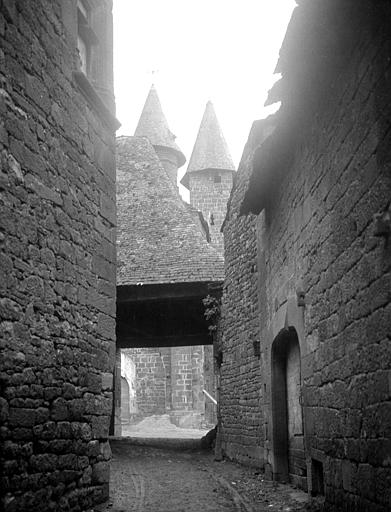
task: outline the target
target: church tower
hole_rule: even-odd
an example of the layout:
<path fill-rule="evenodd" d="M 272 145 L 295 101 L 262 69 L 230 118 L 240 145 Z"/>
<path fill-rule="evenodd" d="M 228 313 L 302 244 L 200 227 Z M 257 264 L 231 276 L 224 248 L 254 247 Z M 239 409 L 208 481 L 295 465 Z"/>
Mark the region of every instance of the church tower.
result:
<path fill-rule="evenodd" d="M 147 137 L 153 146 L 165 170 L 175 185 L 177 187 L 177 176 L 178 168 L 182 166 L 186 162 L 186 158 L 178 146 L 175 141 L 176 137 L 170 130 L 166 119 L 162 109 L 161 104 L 155 86 L 152 85 L 143 108 L 135 133 L 135 137 Z"/>
<path fill-rule="evenodd" d="M 206 106 L 197 137 L 187 170 L 181 181 L 182 184 L 190 190 L 190 201 L 191 205 L 202 212 L 204 218 L 208 221 L 212 245 L 222 253 L 223 249 L 223 236 L 220 230 L 226 214 L 227 204 L 232 186 L 235 168 L 225 140 L 217 119 L 212 103 L 209 101 Z"/>

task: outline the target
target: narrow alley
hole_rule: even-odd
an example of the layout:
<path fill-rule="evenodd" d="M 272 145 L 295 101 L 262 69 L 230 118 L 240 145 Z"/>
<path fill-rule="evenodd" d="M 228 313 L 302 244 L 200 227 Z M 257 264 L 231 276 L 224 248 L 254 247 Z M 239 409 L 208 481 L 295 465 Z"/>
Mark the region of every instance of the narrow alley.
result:
<path fill-rule="evenodd" d="M 391 512 L 391 0 L 158 1 L 94 0 L 0 0 L 0 512 Z"/>
<path fill-rule="evenodd" d="M 288 486 L 265 480 L 263 473 L 255 469 L 238 465 L 228 461 L 216 462 L 211 451 L 200 450 L 198 441 L 186 439 L 163 440 L 153 443 L 149 440 L 130 440 L 125 438 L 111 442 L 113 453 L 110 484 L 111 498 L 108 505 L 98 510 L 104 512 L 128 512 L 132 511 L 143 512 L 197 512 L 201 511 L 220 512 L 253 512 L 257 511 L 300 512 L 315 510 L 313 502 L 309 507 L 307 494 Z"/>

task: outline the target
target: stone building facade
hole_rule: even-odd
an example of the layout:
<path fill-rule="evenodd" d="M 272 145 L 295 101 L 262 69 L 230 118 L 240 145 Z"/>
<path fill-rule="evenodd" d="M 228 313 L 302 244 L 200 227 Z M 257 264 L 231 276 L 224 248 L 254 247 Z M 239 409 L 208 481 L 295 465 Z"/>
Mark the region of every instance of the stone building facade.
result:
<path fill-rule="evenodd" d="M 131 395 L 121 401 L 121 421 L 122 425 L 135 423 L 150 416 L 168 414 L 172 423 L 184 428 L 199 428 L 204 425 L 214 425 L 216 421 L 215 409 L 206 407 L 206 399 L 203 393 L 204 388 L 213 396 L 215 394 L 213 374 L 213 366 L 205 364 L 207 360 L 212 358 L 210 353 L 205 357 L 205 346 L 199 345 L 195 346 L 132 348 L 122 350 L 122 354 L 134 364 L 133 386 L 134 390 L 133 404 Z"/>
<path fill-rule="evenodd" d="M 255 150 L 270 131 L 270 122 L 258 121 L 253 124 L 235 179 L 223 227 L 225 246 L 225 276 L 221 309 L 221 318 L 215 344 L 215 349 L 218 361 L 220 414 L 221 418 L 220 430 L 223 454 L 242 463 L 258 466 L 263 459 L 263 439 L 262 434 L 263 414 L 260 401 L 261 387 L 261 375 L 257 343 L 259 339 L 258 274 L 257 253 L 256 215 L 250 214 L 246 216 L 240 215 L 240 209 L 250 178 L 252 167 L 252 160 Z"/>
<path fill-rule="evenodd" d="M 108 497 L 110 447 L 107 439 L 112 406 L 112 378 L 115 343 L 115 128 L 112 70 L 112 37 L 111 0 L 92 2 L 30 1 L 2 1 L 0 11 L 0 185 L 1 191 L 0 236 L 0 298 L 1 364 L 0 384 L 1 454 L 1 509 L 7 511 L 85 510 Z"/>
<path fill-rule="evenodd" d="M 135 348 L 123 349 L 121 352 L 121 359 L 125 359 L 125 363 L 132 364 L 133 368 L 132 374 L 127 377 L 122 374 L 124 366 L 121 360 L 121 375 L 125 377 L 130 391 L 133 387 L 133 391 L 127 398 L 125 392 L 121 396 L 121 423 L 126 425 L 148 416 L 165 414 L 166 410 L 167 391 L 166 364 L 164 355 L 162 351 L 170 352 L 170 348 L 161 349 L 152 347 L 150 348 Z"/>
<path fill-rule="evenodd" d="M 135 422 L 150 415 L 169 414 L 172 422 L 181 427 L 199 427 L 215 418 L 213 408 L 206 408 L 203 390 L 214 382 L 212 377 L 204 379 L 205 351 L 212 360 L 211 352 L 201 345 L 211 345 L 202 300 L 209 292 L 210 286 L 220 289 L 223 278 L 223 257 L 208 241 L 207 225 L 200 215 L 182 200 L 172 177 L 171 167 L 160 159 L 160 149 L 166 142 L 166 151 L 172 139 L 160 140 L 157 151 L 147 136 L 124 137 L 117 138 L 118 152 L 117 166 L 118 244 L 118 257 L 117 346 L 135 363 L 135 406 L 127 422 Z M 117 418 L 117 428 L 124 424 L 124 418 Z M 213 375 L 213 367 L 210 363 L 207 370 Z M 163 112 L 161 112 L 153 125 L 163 125 L 157 121 Z M 126 408 L 117 404 L 117 410 Z M 114 432 L 120 436 L 120 427 Z M 213 395 L 214 391 L 208 387 L 208 392 Z M 153 98 L 158 93 L 153 89 Z"/>
<path fill-rule="evenodd" d="M 187 172 L 182 182 L 190 189 L 190 206 L 181 200 L 177 186 L 178 168 L 185 163 L 185 157 L 178 146 L 165 118 L 156 89 L 152 85 L 145 103 L 133 138 L 119 137 L 118 142 L 118 166 L 121 172 L 119 182 L 120 188 L 123 174 L 127 181 L 134 184 L 134 196 L 127 205 L 118 195 L 120 219 L 124 209 L 134 210 L 134 218 L 140 219 L 132 234 L 139 242 L 137 247 L 143 260 L 144 271 L 137 270 L 138 276 L 134 275 L 127 283 L 135 281 L 165 283 L 164 273 L 172 265 L 170 282 L 199 281 L 204 272 L 202 259 L 197 260 L 197 255 L 206 250 L 213 256 L 214 264 L 208 269 L 209 277 L 222 276 L 223 267 L 221 226 L 226 210 L 226 204 L 231 187 L 234 167 L 212 105 L 208 102 Z M 214 376 L 213 355 L 211 347 L 199 345 L 178 346 L 166 347 L 161 340 L 162 346 L 144 347 L 134 340 L 135 346 L 122 349 L 135 365 L 135 402 L 132 412 L 128 415 L 128 406 L 121 404 L 121 411 L 126 411 L 121 420 L 122 425 L 132 423 L 151 415 L 169 414 L 172 422 L 181 427 L 199 427 L 216 423 L 216 406 L 203 391 L 214 397 L 216 393 Z M 132 148 L 132 158 L 138 158 L 134 151 L 138 140 L 140 145 L 139 166 L 143 160 L 143 140 L 147 139 L 153 149 L 161 167 L 158 179 L 151 174 L 147 177 L 128 165 L 126 151 Z M 187 237 L 194 237 L 196 231 L 198 235 L 193 242 L 193 263 L 180 247 L 189 243 Z M 168 224 L 171 230 L 171 244 L 158 247 Z M 159 201 L 162 196 L 168 197 L 174 207 L 164 209 Z M 177 208 L 186 211 L 184 224 L 177 221 Z M 164 272 L 154 262 L 157 248 Z M 118 240 L 119 245 L 126 246 L 120 225 Z M 183 270 L 186 265 L 190 266 L 191 273 Z M 143 255 L 144 248 L 153 259 Z M 129 260 L 135 257 L 130 254 L 126 256 Z M 172 183 L 167 183 L 167 176 Z M 144 210 L 140 208 L 142 202 Z"/>
<path fill-rule="evenodd" d="M 327 510 L 386 511 L 390 506 L 390 378 L 391 366 L 390 335 L 391 316 L 390 291 L 390 199 L 391 195 L 390 148 L 390 77 L 391 31 L 387 21 L 391 14 L 389 2 L 327 2 L 301 2 L 294 12 L 281 51 L 277 71 L 283 75 L 269 94 L 269 102 L 282 101 L 280 111 L 269 120 L 271 132 L 265 141 L 262 134 L 252 146 L 252 155 L 243 157 L 224 228 L 226 240 L 226 278 L 219 338 L 222 351 L 221 380 L 221 431 L 223 452 L 228 456 L 264 467 L 268 475 L 279 480 L 288 480 L 315 495 L 324 495 Z M 244 296 L 242 320 L 231 330 L 229 317 L 241 310 Z M 241 237 L 248 248 L 248 254 L 233 242 Z M 235 423 L 234 416 L 242 418 L 247 405 L 247 420 Z M 251 378 L 254 383 L 254 393 L 245 391 Z M 250 178 L 243 197 L 243 184 L 248 174 Z"/>

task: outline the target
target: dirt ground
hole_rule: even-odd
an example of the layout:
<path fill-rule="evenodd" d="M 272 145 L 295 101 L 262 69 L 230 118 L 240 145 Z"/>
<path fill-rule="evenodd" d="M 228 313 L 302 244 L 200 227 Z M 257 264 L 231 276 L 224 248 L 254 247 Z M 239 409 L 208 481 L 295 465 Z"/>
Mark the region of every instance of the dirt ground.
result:
<path fill-rule="evenodd" d="M 289 486 L 274 483 L 264 480 L 262 473 L 254 469 L 241 466 L 228 461 L 216 462 L 212 453 L 196 448 L 195 441 L 188 439 L 177 440 L 171 439 L 163 441 L 147 439 L 121 439 L 111 441 L 113 456 L 111 472 L 110 490 L 111 498 L 109 503 L 98 510 L 106 512 L 249 512 L 271 511 L 276 512 L 296 512 L 313 511 L 319 509 L 309 505 L 308 495 Z"/>
<path fill-rule="evenodd" d="M 168 413 L 163 415 L 153 415 L 145 418 L 137 423 L 129 425 L 122 425 L 122 437 L 143 438 L 173 438 L 200 439 L 207 433 L 209 429 L 199 429 L 181 428 L 171 423 Z"/>

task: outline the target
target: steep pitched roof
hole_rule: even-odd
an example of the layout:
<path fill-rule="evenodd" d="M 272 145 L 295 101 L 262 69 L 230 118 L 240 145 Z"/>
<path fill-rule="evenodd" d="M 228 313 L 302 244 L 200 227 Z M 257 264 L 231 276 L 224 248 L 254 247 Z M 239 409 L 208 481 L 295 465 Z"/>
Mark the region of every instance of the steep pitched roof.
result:
<path fill-rule="evenodd" d="M 176 188 L 162 168 L 161 164 L 149 140 L 144 137 L 118 137 L 117 142 L 117 253 L 118 257 L 117 284 L 122 285 L 197 282 L 221 282 L 224 278 L 224 259 L 205 239 L 192 214 L 180 197 Z"/>
<path fill-rule="evenodd" d="M 182 166 L 186 162 L 186 158 L 178 146 L 175 141 L 175 136 L 170 130 L 165 116 L 163 112 L 159 98 L 156 89 L 154 85 L 152 85 L 146 100 L 134 135 L 138 137 L 147 137 L 153 146 L 159 146 L 171 149 L 176 153 L 178 160 L 178 167 Z"/>
<path fill-rule="evenodd" d="M 235 171 L 235 167 L 214 110 L 213 104 L 209 101 L 206 106 L 197 137 L 190 160 L 187 170 L 181 181 L 182 184 L 187 187 L 189 186 L 189 173 L 210 169 Z"/>

